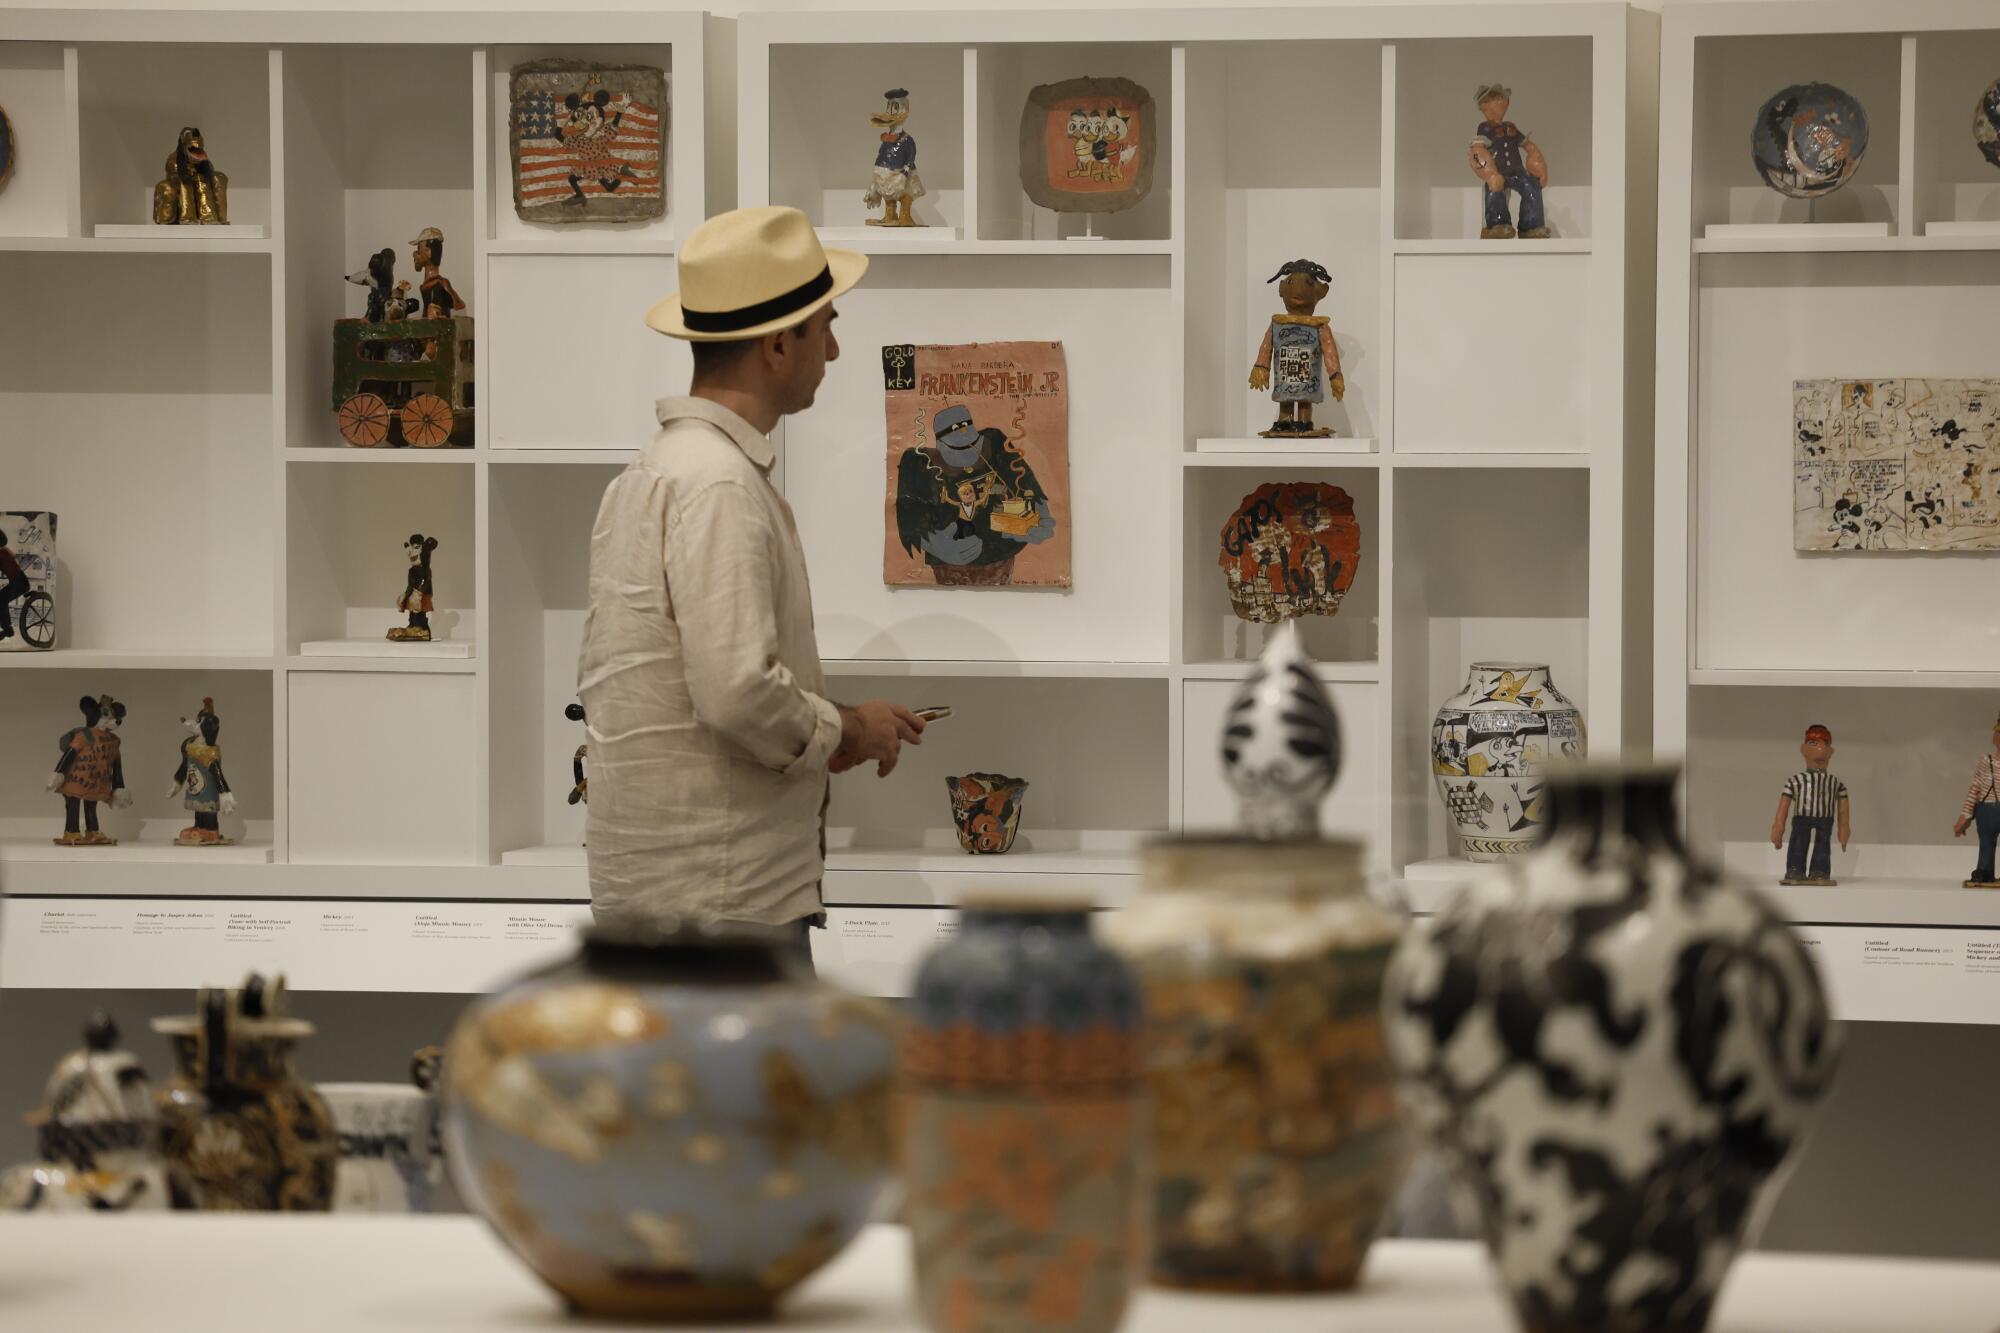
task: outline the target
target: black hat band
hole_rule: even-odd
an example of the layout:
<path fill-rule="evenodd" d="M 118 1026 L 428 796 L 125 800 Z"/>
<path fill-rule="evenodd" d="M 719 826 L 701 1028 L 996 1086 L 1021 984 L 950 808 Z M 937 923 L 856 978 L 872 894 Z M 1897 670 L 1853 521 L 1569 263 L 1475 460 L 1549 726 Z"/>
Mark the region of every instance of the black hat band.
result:
<path fill-rule="evenodd" d="M 712 312 L 694 310 L 682 305 L 682 322 L 690 330 L 707 333 L 731 332 L 757 326 L 792 313 L 814 302 L 833 288 L 833 278 L 829 267 L 824 267 L 817 275 L 803 284 L 770 299 L 730 311 Z"/>

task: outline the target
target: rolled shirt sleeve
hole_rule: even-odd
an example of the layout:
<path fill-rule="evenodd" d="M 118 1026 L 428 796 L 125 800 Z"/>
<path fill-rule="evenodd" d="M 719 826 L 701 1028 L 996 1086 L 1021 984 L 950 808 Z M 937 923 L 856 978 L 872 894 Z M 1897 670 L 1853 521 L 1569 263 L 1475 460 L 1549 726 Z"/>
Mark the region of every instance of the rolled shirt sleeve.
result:
<path fill-rule="evenodd" d="M 771 603 L 776 541 L 762 504 L 738 481 L 721 479 L 684 498 L 666 517 L 663 557 L 667 587 L 681 635 L 688 691 L 698 720 L 765 767 L 787 776 L 826 767 L 840 740 L 841 721 L 834 703 L 805 689 L 780 659 L 775 607 Z"/>

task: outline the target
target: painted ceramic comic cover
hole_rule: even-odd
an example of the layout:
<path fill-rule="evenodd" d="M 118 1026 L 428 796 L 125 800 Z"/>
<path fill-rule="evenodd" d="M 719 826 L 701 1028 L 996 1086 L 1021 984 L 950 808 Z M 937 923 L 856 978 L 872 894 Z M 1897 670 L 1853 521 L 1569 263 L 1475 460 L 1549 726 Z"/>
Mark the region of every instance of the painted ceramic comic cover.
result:
<path fill-rule="evenodd" d="M 1360 529 L 1351 497 L 1340 487 L 1321 482 L 1267 483 L 1245 497 L 1222 529 L 1219 562 L 1227 577 L 1231 602 L 1239 619 L 1271 625 L 1306 615 L 1333 616 L 1354 580 L 1360 553 Z"/>
<path fill-rule="evenodd" d="M 543 223 L 628 222 L 656 219 L 666 214 L 666 142 L 668 107 L 666 74 L 644 66 L 608 66 L 568 60 L 547 60 L 516 66 L 510 75 L 511 127 L 515 211 L 522 219 Z"/>
<path fill-rule="evenodd" d="M 1026 193 L 1039 206 L 1066 212 L 1108 213 L 1130 208 L 1142 200 L 1151 188 L 1157 133 L 1155 104 L 1151 94 L 1136 82 L 1121 78 L 1078 78 L 1032 88 L 1024 107 L 1020 131 L 1021 180 Z"/>
<path fill-rule="evenodd" d="M 1060 342 L 1006 342 L 956 345 L 894 345 L 882 348 L 887 447 L 885 584 L 899 587 L 1069 587 L 1072 583 L 1066 358 Z"/>
<path fill-rule="evenodd" d="M 0 616 L 5 616 L 11 634 L 0 638 L 0 652 L 49 650 L 56 646 L 58 610 L 55 598 L 57 514 L 46 511 L 0 511 L 0 532 L 5 532 L 6 542 L 0 549 Z M 11 566 L 18 568 L 20 584 L 15 583 Z M 9 589 L 20 589 L 10 596 Z"/>
<path fill-rule="evenodd" d="M 1798 380 L 1793 385 L 1794 548 L 1804 551 L 2000 550 L 2000 379 L 1889 378 L 1844 380 Z"/>
<path fill-rule="evenodd" d="M 1975 109 L 1974 124 L 1974 137 L 1976 146 L 1986 161 L 1996 167 L 2000 167 L 2000 78 L 1996 80 L 1983 91 Z M 4 175 L 4 169 L 0 169 L 0 175 Z"/>
<path fill-rule="evenodd" d="M 1751 145 L 1755 165 L 1767 186 L 1789 197 L 1811 199 L 1831 193 L 1843 186 L 1859 167 L 1869 141 L 1867 114 L 1857 99 L 1833 85 L 1814 83 L 1788 87 L 1775 94 L 1762 105 L 1752 128 Z"/>

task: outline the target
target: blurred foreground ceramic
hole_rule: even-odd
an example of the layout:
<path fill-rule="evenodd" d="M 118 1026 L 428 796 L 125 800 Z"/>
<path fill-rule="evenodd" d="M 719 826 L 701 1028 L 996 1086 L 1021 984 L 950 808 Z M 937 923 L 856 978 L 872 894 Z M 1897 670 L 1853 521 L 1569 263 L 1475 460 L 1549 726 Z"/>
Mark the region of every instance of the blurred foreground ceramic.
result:
<path fill-rule="evenodd" d="M 1488 1244 L 1523 1325 L 1534 1333 L 1700 1333 L 1765 1185 L 1799 1142 L 1834 1067 L 1837 1040 L 1816 966 L 1790 927 L 1752 890 L 1692 860 L 1679 839 L 1673 771 L 1583 767 L 1549 779 L 1547 840 L 1501 874 L 1472 881 L 1430 927 L 1410 933 L 1391 966 L 1384 1002 L 1391 1046 L 1415 1118 L 1455 1160 L 1478 1200 Z"/>
<path fill-rule="evenodd" d="M 1148 1137 L 1144 1113 L 1141 994 L 1129 969 L 1093 940 L 1086 902 L 972 897 L 965 904 L 959 933 L 924 960 L 915 988 L 899 1071 L 906 1122 L 906 1217 L 913 1239 L 919 1307 L 929 1327 L 939 1333 L 1108 1333 L 1118 1325 L 1147 1261 Z"/>
<path fill-rule="evenodd" d="M 39 1161 L 14 1167 L 0 1177 L 0 1209 L 11 1211 L 154 1211 L 169 1208 L 166 1172 L 158 1153 L 159 1124 L 146 1074 L 132 1053 L 119 1047 L 119 1031 L 108 1015 L 95 1014 L 86 1029 L 84 1046 L 60 1059 L 49 1079 L 42 1105 L 25 1118 L 37 1134 Z"/>
<path fill-rule="evenodd" d="M 672 1320 L 768 1318 L 781 1297 L 840 1252 L 869 1218 L 890 1181 L 895 1019 L 886 1006 L 824 986 L 789 963 L 762 936 L 686 933 L 651 935 L 587 930 L 580 953 L 473 1004 L 454 1030 L 444 1057 L 445 1151 L 459 1191 L 527 1265 L 574 1308 L 590 1315 Z"/>
<path fill-rule="evenodd" d="M 436 1107 L 433 1096 L 416 1086 L 388 1083 L 329 1083 L 316 1086 L 334 1118 L 339 1150 L 334 1207 L 335 1212 L 404 1214 L 431 1212 L 436 1189 L 442 1178 L 442 1161 L 434 1150 Z"/>

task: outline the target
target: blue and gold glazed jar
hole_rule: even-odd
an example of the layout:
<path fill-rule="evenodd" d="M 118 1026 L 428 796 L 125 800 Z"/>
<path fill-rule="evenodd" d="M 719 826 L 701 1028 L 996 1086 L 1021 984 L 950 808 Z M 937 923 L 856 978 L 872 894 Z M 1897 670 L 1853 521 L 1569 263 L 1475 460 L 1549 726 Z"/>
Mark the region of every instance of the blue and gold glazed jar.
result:
<path fill-rule="evenodd" d="M 1110 1333 L 1147 1265 L 1149 1188 L 1140 987 L 1129 969 L 1093 938 L 1087 902 L 993 896 L 967 900 L 958 937 L 934 950 L 920 970 L 904 1040 L 900 1073 L 907 1127 L 905 1215 L 913 1238 L 920 1307 L 930 1328 L 953 1333 Z"/>
<path fill-rule="evenodd" d="M 464 1198 L 535 1272 L 578 1310 L 593 1315 L 663 1319 L 755 1318 L 769 1316 L 780 1297 L 837 1255 L 867 1222 L 890 1182 L 895 1019 L 885 1005 L 823 985 L 792 965 L 764 938 L 688 932 L 650 936 L 587 930 L 580 954 L 473 1004 L 454 1031 L 444 1059 L 446 1155 Z"/>

